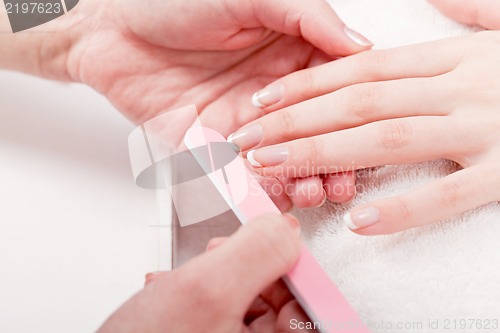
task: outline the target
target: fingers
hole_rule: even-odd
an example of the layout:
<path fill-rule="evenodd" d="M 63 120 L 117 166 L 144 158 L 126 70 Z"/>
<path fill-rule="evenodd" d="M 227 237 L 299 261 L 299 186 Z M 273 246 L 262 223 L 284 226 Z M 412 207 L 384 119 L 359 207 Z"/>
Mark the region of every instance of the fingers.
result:
<path fill-rule="evenodd" d="M 264 26 L 275 31 L 294 36 L 300 36 L 324 52 L 330 55 L 350 55 L 370 48 L 373 44 L 365 37 L 344 25 L 327 2 L 323 0 L 313 0 L 309 1 L 295 0 L 257 0 L 252 2 L 255 15 L 259 22 Z M 241 3 L 238 0 L 235 4 L 241 7 Z"/>
<path fill-rule="evenodd" d="M 349 171 L 349 172 L 330 174 L 325 177 L 323 181 L 323 186 L 328 200 L 335 203 L 343 203 L 352 200 L 356 194 L 356 175 L 354 171 Z"/>
<path fill-rule="evenodd" d="M 276 323 L 276 332 L 285 333 L 307 333 L 314 332 L 317 330 L 312 330 L 307 327 L 307 323 L 311 323 L 311 320 L 306 314 L 297 301 L 294 300 L 287 303 L 279 314 Z"/>
<path fill-rule="evenodd" d="M 258 181 L 261 186 L 271 199 L 278 209 L 282 212 L 286 212 L 293 208 L 293 203 L 288 195 L 284 184 L 274 177 L 263 177 L 257 174 L 253 175 Z"/>
<path fill-rule="evenodd" d="M 273 177 L 263 177 L 257 174 L 256 177 L 263 188 L 281 212 L 286 212 L 292 209 L 294 206 L 299 208 L 318 207 L 324 204 L 326 198 L 326 194 L 324 190 L 322 181 L 318 176 L 296 179 L 283 179 L 279 180 Z"/>
<path fill-rule="evenodd" d="M 260 297 L 268 304 L 274 309 L 278 310 L 283 308 L 286 304 L 294 299 L 294 297 L 291 293 L 286 285 L 283 280 L 280 280 L 275 283 L 267 288 L 262 292 Z"/>
<path fill-rule="evenodd" d="M 273 215 L 268 215 L 252 221 L 240 229 L 236 234 L 226 240 L 223 244 L 186 264 L 177 271 L 178 276 L 182 278 L 182 287 L 190 290 L 190 294 L 202 298 L 194 301 L 210 304 L 214 311 L 218 309 L 226 314 L 229 313 L 243 317 L 249 307 L 257 296 L 267 287 L 289 271 L 295 263 L 299 255 L 301 246 L 299 225 L 296 219 L 288 215 L 279 216 Z"/>
<path fill-rule="evenodd" d="M 254 302 L 245 316 L 245 320 L 251 332 L 282 332 L 276 328 L 276 323 L 277 319 L 285 309 L 290 302 L 294 302 L 294 298 L 282 280 L 280 280 L 266 288 Z"/>
<path fill-rule="evenodd" d="M 156 272 L 151 272 L 145 275 L 145 285 L 146 286 L 153 282 L 159 278 L 169 273 L 168 271 L 158 271 Z M 224 243 L 227 239 L 227 237 L 217 237 L 210 239 L 210 240 L 207 245 L 207 251 L 210 251 L 216 248 Z"/>
<path fill-rule="evenodd" d="M 455 20 L 465 24 L 474 25 L 479 25 L 488 29 L 500 29 L 500 2 L 497 0 L 477 0 L 473 1 L 467 0 L 427 0 L 445 15 Z"/>
<path fill-rule="evenodd" d="M 413 117 L 402 119 L 394 119 L 372 123 L 362 126 L 346 130 L 293 141 L 278 145 L 266 147 L 251 151 L 247 155 L 248 159 L 258 173 L 265 176 L 286 177 L 307 177 L 313 175 L 350 171 L 375 166 L 390 164 L 406 164 L 442 158 L 456 160 L 456 156 L 464 156 L 473 151 L 482 139 L 475 131 L 470 130 L 472 120 L 466 119 L 460 121 L 447 117 Z"/>
<path fill-rule="evenodd" d="M 403 195 L 391 198 L 384 199 L 355 208 L 343 218 L 347 226 L 356 233 L 365 235 L 388 234 L 450 218 L 469 210 L 493 201 L 499 200 L 496 188 L 491 184 L 498 184 L 500 177 L 498 170 L 498 165 L 488 165 L 486 166 L 477 166 L 462 170 Z"/>
<path fill-rule="evenodd" d="M 166 275 L 164 274 L 168 274 L 168 272 L 164 271 L 160 271 L 156 272 L 151 272 L 145 275 L 145 286 L 149 285 L 151 283 L 156 280 L 160 277 Z"/>
<path fill-rule="evenodd" d="M 155 272 L 151 272 L 146 274 L 145 279 L 145 286 L 148 285 L 156 280 L 161 277 L 169 273 L 168 271 L 159 271 Z M 207 245 L 207 251 L 210 251 L 216 248 L 224 243 L 227 239 L 227 237 L 218 237 L 210 239 Z"/>
<path fill-rule="evenodd" d="M 321 178 L 318 176 L 310 176 L 312 177 L 288 179 L 283 179 L 285 189 L 290 199 L 293 203 L 295 207 L 301 208 L 318 207 L 322 206 L 326 200 L 326 194 L 323 188 L 323 184 Z"/>
<path fill-rule="evenodd" d="M 371 82 L 350 86 L 329 94 L 322 96 L 267 114 L 229 136 L 227 140 L 237 145 L 244 151 L 253 148 L 336 131 L 358 126 L 380 120 L 425 115 L 447 115 L 452 111 L 457 101 L 457 91 L 463 88 L 455 81 L 450 81 L 446 75 L 436 77 L 404 79 L 381 82 Z"/>
<path fill-rule="evenodd" d="M 458 43 L 455 37 L 450 39 L 392 49 L 367 51 L 322 65 L 293 73 L 274 82 L 255 94 L 253 100 L 255 106 L 264 108 L 267 113 L 315 97 L 355 84 L 368 82 L 392 80 L 409 77 L 431 77 L 447 73 L 457 66 L 461 58 L 463 43 Z M 418 64 L 418 66 L 408 66 L 408 64 Z"/>
<path fill-rule="evenodd" d="M 453 109 L 456 99 L 450 99 L 452 93 L 456 94 L 457 90 L 462 88 L 453 89 L 446 77 L 427 78 L 405 79 L 382 82 L 371 82 L 347 87 L 335 92 L 303 102 L 269 114 L 257 120 L 250 125 L 237 132 L 231 138 L 236 137 L 235 144 L 239 145 L 241 149 L 250 149 L 257 141 L 259 146 L 264 146 L 350 128 L 381 120 L 416 116 L 431 115 L 437 116 L 449 114 Z M 258 133 L 252 137 L 237 135 L 251 129 L 255 130 L 258 126 Z"/>

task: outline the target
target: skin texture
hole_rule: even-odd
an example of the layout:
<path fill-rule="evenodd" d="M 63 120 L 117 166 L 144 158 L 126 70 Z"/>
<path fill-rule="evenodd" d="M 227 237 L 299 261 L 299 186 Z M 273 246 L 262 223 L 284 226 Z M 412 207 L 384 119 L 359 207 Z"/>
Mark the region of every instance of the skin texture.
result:
<path fill-rule="evenodd" d="M 445 15 L 464 24 L 475 25 L 483 28 L 496 30 L 500 29 L 500 2 L 496 0 L 427 0 Z M 323 88 L 328 87 L 318 76 L 314 77 L 306 74 L 301 76 L 302 81 L 300 85 L 286 87 L 287 91 L 285 98 L 278 103 L 262 109 L 267 113 L 286 107 L 317 95 L 323 94 L 328 92 Z M 347 173 L 341 173 L 328 175 L 323 178 L 323 187 L 327 197 L 331 202 L 340 203 L 349 201 L 356 195 L 356 174 L 349 170 Z M 313 207 L 312 200 L 303 200 L 300 203 L 294 202 L 297 207 Z M 288 113 L 283 113 L 281 118 L 282 122 L 278 126 L 282 126 L 290 123 Z M 313 181 L 315 186 L 321 186 L 318 177 L 304 177 L 308 181 Z M 263 146 L 268 138 L 264 138 L 263 142 L 254 148 Z M 310 95 L 309 91 L 315 91 L 316 95 Z M 360 103 L 365 103 L 370 101 L 360 100 Z M 289 130 L 279 133 L 286 134 Z M 287 138 L 281 138 L 282 141 Z"/>
<path fill-rule="evenodd" d="M 314 68 L 292 74 L 278 81 L 286 88 L 283 104 L 291 106 L 270 112 L 256 121 L 264 127 L 264 140 L 259 146 L 280 146 L 289 149 L 289 159 L 280 165 L 255 168 L 259 173 L 266 176 L 298 177 L 391 164 L 405 164 L 438 159 L 449 159 L 461 165 L 463 170 L 399 196 L 365 204 L 352 210 L 351 215 L 366 208 L 375 208 L 380 215 L 376 223 L 356 230 L 359 234 L 370 235 L 391 233 L 446 219 L 479 206 L 499 200 L 500 138 L 500 32 L 488 31 L 457 38 L 387 50 L 368 51 Z M 253 155 L 258 161 L 260 152 L 267 148 L 259 148 Z M 296 82 L 306 82 L 299 90 Z M 316 161 L 313 167 L 307 161 Z M 407 66 L 414 63 L 419 66 Z"/>
<path fill-rule="evenodd" d="M 170 110 L 196 103 L 203 125 L 217 130 L 227 136 L 243 125 L 263 115 L 261 110 L 252 106 L 250 99 L 256 89 L 292 72 L 329 61 L 334 57 L 348 55 L 365 50 L 370 47 L 356 44 L 344 33 L 344 25 L 324 0 L 306 2 L 299 0 L 225 0 L 216 1 L 202 0 L 150 1 L 138 3 L 131 0 L 82 0 L 76 8 L 62 17 L 34 30 L 40 34 L 2 34 L 2 54 L 0 66 L 27 72 L 53 79 L 86 83 L 107 97 L 126 117 L 138 124 Z M 295 181 L 292 185 L 275 192 L 272 198 L 283 211 L 291 208 L 293 202 L 299 206 L 317 205 L 323 201 L 324 192 L 299 191 L 306 188 L 316 189 L 322 185 L 318 177 Z M 20 53 L 25 61 L 18 61 Z M 277 183 L 290 184 L 287 180 Z"/>
<path fill-rule="evenodd" d="M 427 0 L 437 8 L 445 15 L 461 23 L 480 26 L 486 29 L 496 30 L 500 30 L 500 2 L 496 0 Z"/>
<path fill-rule="evenodd" d="M 141 123 L 159 114 L 185 105 L 196 104 L 203 125 L 214 128 L 226 136 L 244 124 L 261 116 L 263 112 L 251 105 L 251 96 L 254 90 L 292 72 L 326 62 L 337 56 L 344 56 L 365 50 L 370 47 L 358 45 L 345 34 L 344 25 L 325 1 L 273 0 L 179 0 L 173 1 L 81 0 L 76 8 L 62 17 L 24 33 L 11 34 L 5 11 L 0 13 L 0 59 L 0 68 L 20 71 L 50 79 L 86 83 L 106 96 L 123 114 L 136 123 Z M 132 298 L 103 325 L 99 332 L 275 332 L 289 332 L 289 319 L 306 320 L 302 310 L 278 278 L 290 270 L 298 256 L 300 247 L 298 222 L 292 218 L 269 216 L 251 223 L 218 248 L 194 260 L 177 271 L 163 275 Z M 290 192 L 282 192 L 274 198 L 283 210 L 291 207 L 290 195 L 300 204 L 300 195 L 296 195 L 292 186 Z M 277 179 L 265 180 L 283 186 Z M 302 201 L 311 200 L 306 194 Z"/>
<path fill-rule="evenodd" d="M 301 246 L 298 220 L 289 215 L 283 216 L 268 215 L 257 219 L 244 226 L 233 237 L 213 239 L 208 245 L 208 252 L 186 264 L 177 270 L 147 275 L 145 288 L 133 297 L 112 315 L 97 333 L 126 333 L 131 332 L 154 333 L 211 332 L 215 333 L 254 332 L 262 333 L 281 332 L 307 332 L 290 328 L 290 320 L 295 319 L 301 322 L 308 322 L 307 318 L 282 281 L 275 282 L 284 274 L 289 271 L 298 258 Z M 238 297 L 227 297 L 232 294 Z"/>
<path fill-rule="evenodd" d="M 136 123 L 140 123 L 160 113 L 189 104 L 197 104 L 203 125 L 216 128 L 224 135 L 228 135 L 242 124 L 254 119 L 261 115 L 259 110 L 252 107 L 249 102 L 252 92 L 260 85 L 307 66 L 313 58 L 329 59 L 327 55 L 349 54 L 365 49 L 350 41 L 342 32 L 343 24 L 323 1 L 315 1 L 312 10 L 299 1 L 149 1 L 138 6 L 136 1 L 109 1 L 101 6 L 101 13 L 83 22 L 99 33 L 85 35 L 72 49 L 68 61 L 69 71 L 74 80 L 85 82 L 104 94 L 123 112 Z M 96 7 L 95 1 L 90 0 L 83 3 L 78 14 L 84 15 Z M 325 17 L 323 23 L 312 20 L 315 15 Z"/>

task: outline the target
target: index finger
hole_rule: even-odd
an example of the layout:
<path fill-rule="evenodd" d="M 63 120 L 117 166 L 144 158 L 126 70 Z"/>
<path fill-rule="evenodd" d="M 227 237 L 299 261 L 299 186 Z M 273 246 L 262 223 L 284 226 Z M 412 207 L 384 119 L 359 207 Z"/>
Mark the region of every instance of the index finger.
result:
<path fill-rule="evenodd" d="M 390 49 L 365 51 L 352 56 L 333 61 L 329 63 L 292 73 L 272 83 L 263 89 L 255 93 L 252 99 L 254 106 L 263 108 L 268 113 L 316 97 L 356 84 L 379 81 L 393 80 L 402 78 L 429 77 L 437 76 L 448 72 L 457 66 L 461 59 L 461 54 L 463 50 L 463 43 L 458 43 L 459 39 L 468 37 L 457 37 L 443 40 L 425 43 Z"/>

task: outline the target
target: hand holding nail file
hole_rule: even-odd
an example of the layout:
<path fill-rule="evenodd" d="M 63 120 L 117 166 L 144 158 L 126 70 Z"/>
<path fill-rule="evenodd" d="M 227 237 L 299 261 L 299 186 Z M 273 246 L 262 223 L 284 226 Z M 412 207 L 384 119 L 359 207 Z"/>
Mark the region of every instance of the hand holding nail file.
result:
<path fill-rule="evenodd" d="M 214 143 L 227 142 L 221 134 L 212 129 L 200 127 L 191 127 L 185 135 L 185 143 L 220 193 L 234 212 L 242 224 L 258 216 L 268 213 L 282 214 L 260 186 L 257 181 L 244 166 L 241 156 L 237 155 L 228 145 L 227 154 L 235 154 L 234 161 L 219 170 L 214 169 L 216 155 L 211 152 L 210 145 Z M 294 268 L 283 279 L 292 293 L 313 322 L 321 323 L 321 333 L 347 332 L 358 333 L 368 333 L 369 331 L 312 255 L 304 244 L 299 259 Z M 209 155 L 196 154 L 196 148 L 205 145 L 209 147 Z M 241 168 L 244 168 L 244 177 L 242 178 Z M 242 195 L 241 191 L 248 192 Z"/>

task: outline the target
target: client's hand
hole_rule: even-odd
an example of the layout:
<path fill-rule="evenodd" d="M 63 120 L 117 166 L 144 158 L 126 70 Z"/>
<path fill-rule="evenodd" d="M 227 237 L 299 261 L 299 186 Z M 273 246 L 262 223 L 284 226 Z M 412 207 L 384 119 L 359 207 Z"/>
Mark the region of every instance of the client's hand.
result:
<path fill-rule="evenodd" d="M 500 29 L 500 1 L 496 0 L 473 0 L 475 1 L 467 0 L 427 0 L 432 4 L 439 9 L 442 13 L 459 22 L 471 25 L 477 25 L 487 29 L 498 30 Z"/>
<path fill-rule="evenodd" d="M 67 43 L 71 48 L 67 58 L 68 72 L 71 78 L 88 84 L 107 96 L 114 105 L 135 122 L 140 123 L 160 113 L 189 104 L 197 104 L 203 126 L 213 128 L 226 136 L 243 125 L 263 115 L 262 111 L 249 105 L 250 97 L 256 89 L 292 72 L 331 60 L 333 56 L 350 54 L 371 48 L 371 43 L 344 25 L 325 0 L 185 0 L 165 1 L 155 0 L 138 2 L 134 0 L 116 1 L 88 0 L 66 15 L 70 21 L 73 16 L 72 29 L 82 32 L 80 38 Z M 324 195 L 318 178 L 281 183 L 272 179 L 272 198 L 281 210 L 287 210 L 291 205 L 288 195 L 299 205 L 304 201 L 316 205 L 322 203 Z"/>
<path fill-rule="evenodd" d="M 263 113 L 247 103 L 253 91 L 291 72 L 323 63 L 339 55 L 347 55 L 368 49 L 372 45 L 366 38 L 344 25 L 325 0 L 173 0 L 167 1 L 155 0 L 145 1 L 123 0 L 86 0 L 61 17 L 30 31 L 37 33 L 0 34 L 0 67 L 22 71 L 52 79 L 86 83 L 105 95 L 123 114 L 139 124 L 161 113 L 195 103 L 201 113 L 200 118 L 204 126 L 214 128 L 225 136 Z M 290 195 L 295 203 L 320 204 L 324 196 L 318 178 L 314 178 L 283 183 L 276 180 L 266 180 L 265 188 L 274 188 L 271 197 L 280 209 L 286 210 L 291 207 Z M 6 13 L 0 10 L 0 30 L 7 29 L 8 21 Z"/>
<path fill-rule="evenodd" d="M 97 333 L 165 333 L 172 332 L 179 333 L 204 332 L 208 333 L 259 332 L 306 332 L 301 330 L 291 329 L 290 323 L 294 318 L 298 322 L 308 322 L 307 318 L 296 301 L 281 281 L 275 282 L 290 270 L 298 258 L 301 247 L 299 222 L 293 217 L 288 215 L 281 216 L 272 215 L 259 218 L 244 226 L 233 236 L 224 240 L 216 239 L 209 244 L 209 251 L 178 269 L 171 272 L 162 273 L 149 280 L 145 288 L 133 297 L 112 315 Z"/>
<path fill-rule="evenodd" d="M 405 194 L 362 205 L 351 211 L 345 218 L 347 225 L 358 233 L 367 235 L 390 233 L 446 219 L 484 204 L 500 200 L 500 61 L 500 32 L 487 31 L 467 36 L 389 50 L 368 51 L 314 68 L 291 74 L 264 89 L 282 92 L 276 103 L 263 109 L 270 113 L 249 126 L 259 127 L 262 134 L 258 147 L 271 146 L 255 150 L 247 155 L 261 175 L 270 176 L 302 177 L 390 164 L 405 164 L 437 159 L 449 159 L 458 163 L 465 169 Z M 290 141 L 284 144 L 273 144 Z"/>

